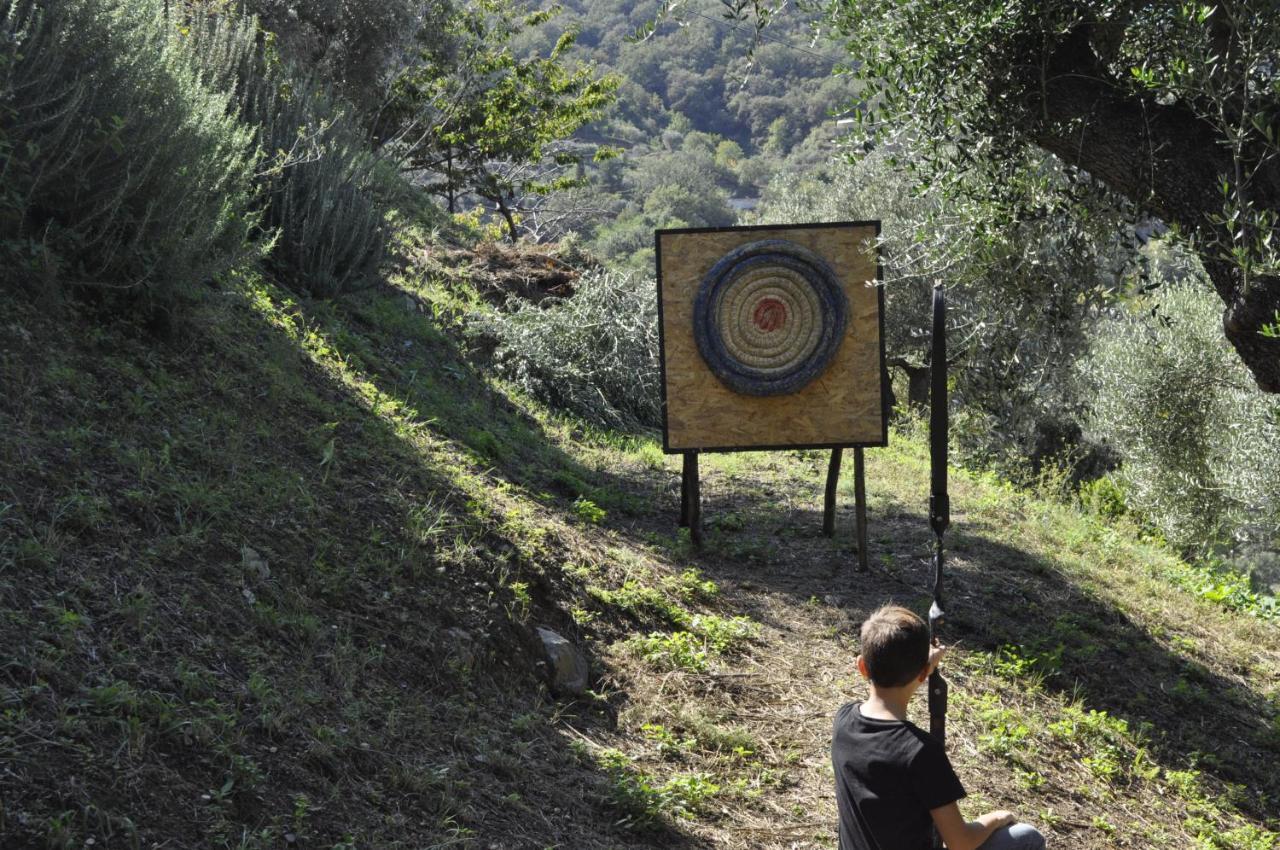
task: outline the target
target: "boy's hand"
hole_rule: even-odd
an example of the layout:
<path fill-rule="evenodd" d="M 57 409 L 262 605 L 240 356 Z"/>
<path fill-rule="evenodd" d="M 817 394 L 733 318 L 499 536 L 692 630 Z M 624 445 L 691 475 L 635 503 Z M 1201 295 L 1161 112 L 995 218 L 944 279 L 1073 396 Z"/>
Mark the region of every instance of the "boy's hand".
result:
<path fill-rule="evenodd" d="M 1002 827 L 1009 826 L 1017 822 L 1017 818 L 1012 812 L 1005 810 L 997 810 L 984 815 L 980 820 L 986 825 L 993 829 L 998 829 Z"/>
<path fill-rule="evenodd" d="M 950 647 L 935 643 L 930 650 L 928 661 L 928 673 L 931 675 L 938 666 L 943 658 L 949 651 Z"/>

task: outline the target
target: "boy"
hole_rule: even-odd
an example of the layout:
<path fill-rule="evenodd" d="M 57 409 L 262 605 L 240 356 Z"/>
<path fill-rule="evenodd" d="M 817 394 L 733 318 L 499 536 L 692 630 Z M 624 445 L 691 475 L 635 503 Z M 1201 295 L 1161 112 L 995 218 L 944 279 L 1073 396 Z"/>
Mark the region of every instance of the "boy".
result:
<path fill-rule="evenodd" d="M 908 702 L 938 664 L 947 649 L 930 645 L 927 625 L 911 611 L 891 604 L 876 611 L 862 624 L 858 670 L 870 682 L 870 697 L 865 702 L 845 704 L 835 715 L 832 748 L 839 816 L 839 850 L 929 850 L 932 846 L 932 827 L 936 826 L 948 850 L 1043 850 L 1046 841 L 1036 829 L 1017 822 L 1009 811 L 994 811 L 966 824 L 956 803 L 965 793 L 940 742 L 906 719 Z"/>

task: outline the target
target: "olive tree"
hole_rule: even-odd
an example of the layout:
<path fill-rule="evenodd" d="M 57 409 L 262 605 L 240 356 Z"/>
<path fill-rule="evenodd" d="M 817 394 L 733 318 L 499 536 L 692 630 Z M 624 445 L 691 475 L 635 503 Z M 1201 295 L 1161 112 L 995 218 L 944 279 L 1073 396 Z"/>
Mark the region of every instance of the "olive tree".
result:
<path fill-rule="evenodd" d="M 950 359 L 962 419 L 956 422 L 961 448 L 978 462 L 1014 463 L 1028 457 L 1035 464 L 1070 447 L 1078 438 L 1082 406 L 1069 363 L 1085 350 L 1088 323 L 1114 296 L 1131 252 L 1126 234 L 1113 216 L 1082 222 L 1073 219 L 1068 208 L 1048 206 L 1046 199 L 1056 198 L 1066 177 L 1051 158 L 1043 156 L 1006 175 L 1008 192 L 1019 191 L 1026 206 L 1041 206 L 1038 216 L 1013 219 L 983 198 L 980 185 L 959 193 L 918 186 L 914 176 L 893 162 L 912 156 L 909 142 L 900 139 L 869 154 L 832 164 L 816 176 L 806 169 L 775 178 L 762 200 L 761 219 L 769 223 L 821 220 L 877 219 L 882 221 L 881 257 L 884 269 L 887 363 L 906 377 L 908 403 L 922 409 L 928 402 L 931 345 L 930 312 L 932 284 L 941 280 L 947 285 L 950 305 Z"/>
<path fill-rule="evenodd" d="M 595 67 L 572 62 L 566 54 L 577 38 L 574 30 L 563 32 L 547 55 L 518 56 L 512 47 L 513 38 L 554 18 L 556 10 L 525 14 L 510 0 L 472 0 L 449 19 L 446 35 L 452 46 L 449 51 L 439 51 L 434 44 L 422 50 L 397 73 L 375 131 L 383 147 L 428 190 L 445 198 L 451 212 L 456 212 L 459 200 L 469 194 L 489 202 L 502 217 L 512 242 L 518 237 L 519 217 L 530 208 L 542 209 L 541 199 L 554 192 L 578 188 L 585 184 L 585 162 L 611 157 L 615 151 L 605 146 L 569 142 L 569 137 L 612 105 L 617 87 L 617 78 L 597 74 Z"/>
<path fill-rule="evenodd" d="M 892 126 L 910 125 L 926 149 L 919 162 L 954 169 L 986 170 L 996 191 L 1002 169 L 1026 156 L 1027 147 L 1037 147 L 1177 229 L 1197 251 L 1223 309 L 1222 331 L 1261 389 L 1280 393 L 1280 338 L 1264 332 L 1280 307 L 1280 268 L 1275 237 L 1280 204 L 1280 17 L 1272 0 L 1149 3 L 1130 0 L 1031 0 L 1021 3 L 975 0 L 829 0 L 826 9 L 846 40 L 865 87 L 865 107 L 858 112 L 873 136 Z"/>
<path fill-rule="evenodd" d="M 1165 246 L 1153 244 L 1149 250 L 1166 257 L 1156 275 L 1166 283 L 1129 303 L 1096 329 L 1091 354 L 1079 364 L 1092 401 L 1088 425 L 1093 433 L 1113 446 L 1124 462 L 1116 474 L 1125 485 L 1127 505 L 1160 530 L 1171 543 L 1196 555 L 1257 545 L 1273 549 L 1280 530 L 1280 402 L 1258 390 L 1213 325 L 1214 302 L 1198 263 L 1182 261 Z"/>

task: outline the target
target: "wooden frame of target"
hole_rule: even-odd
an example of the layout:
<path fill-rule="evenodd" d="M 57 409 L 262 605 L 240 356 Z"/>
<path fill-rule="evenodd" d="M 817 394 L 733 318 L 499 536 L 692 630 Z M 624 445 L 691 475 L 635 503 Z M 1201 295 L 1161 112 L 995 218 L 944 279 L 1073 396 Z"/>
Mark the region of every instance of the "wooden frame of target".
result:
<path fill-rule="evenodd" d="M 888 375 L 885 360 L 882 278 L 878 251 L 879 221 L 813 224 L 668 229 L 655 232 L 664 452 L 684 455 L 681 525 L 690 527 L 695 544 L 702 541 L 697 457 L 700 452 L 800 449 L 831 449 L 824 513 L 824 533 L 833 534 L 835 495 L 843 449 L 854 448 L 860 566 L 867 567 L 863 448 L 888 445 Z"/>

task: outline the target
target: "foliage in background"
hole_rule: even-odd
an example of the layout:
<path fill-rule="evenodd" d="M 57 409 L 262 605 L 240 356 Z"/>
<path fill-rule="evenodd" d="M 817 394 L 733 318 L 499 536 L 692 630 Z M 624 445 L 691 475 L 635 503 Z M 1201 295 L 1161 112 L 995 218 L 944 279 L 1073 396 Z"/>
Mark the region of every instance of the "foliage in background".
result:
<path fill-rule="evenodd" d="M 739 185 L 735 170 L 743 153 L 736 144 L 707 133 L 696 131 L 679 121 L 663 137 L 670 150 L 644 156 L 631 163 L 622 181 L 624 190 L 633 199 L 595 228 L 594 248 L 604 262 L 638 272 L 649 272 L 654 268 L 653 231 L 659 228 L 725 226 L 734 224 L 736 216 L 729 203 L 730 188 Z"/>
<path fill-rule="evenodd" d="M 562 32 L 546 55 L 516 56 L 509 42 L 522 31 L 554 18 L 554 11 L 525 14 L 504 0 L 476 0 L 452 18 L 449 35 L 457 44 L 448 54 L 423 49 L 393 82 L 391 102 L 378 132 L 428 190 L 446 197 L 450 212 L 457 212 L 457 200 L 469 192 L 493 204 L 507 225 L 509 239 L 516 240 L 521 211 L 552 192 L 584 186 L 583 162 L 608 157 L 608 147 L 563 141 L 613 103 L 617 78 L 598 75 L 594 66 L 569 64 L 566 54 L 577 36 L 573 30 Z"/>
<path fill-rule="evenodd" d="M 652 280 L 621 273 L 595 270 L 584 273 L 576 283 L 573 295 L 540 306 L 522 301 L 511 312 L 494 314 L 477 319 L 479 329 L 499 340 L 495 358 L 503 375 L 538 398 L 598 424 L 615 427 L 658 426 L 660 422 L 658 347 L 656 305 Z"/>
<path fill-rule="evenodd" d="M 410 45 L 420 49 L 430 44 L 439 47 L 445 22 L 454 11 L 451 0 L 306 0 L 244 0 L 244 10 L 259 17 L 264 30 L 270 32 L 283 59 L 335 87 L 336 92 L 359 110 L 361 119 L 372 123 L 384 103 L 388 76 L 394 72 Z"/>
<path fill-rule="evenodd" d="M 818 174 L 784 173 L 770 183 L 757 217 L 764 223 L 881 219 L 886 302 L 886 343 L 888 363 L 906 378 L 906 402 L 919 409 L 928 404 L 932 284 L 940 280 L 948 289 L 951 371 L 959 415 L 953 432 L 969 462 L 979 466 L 994 464 L 1013 474 L 1026 474 L 1021 468 L 1028 458 L 1034 467 L 1075 446 L 1079 439 L 1080 402 L 1068 363 L 1084 349 L 1086 320 L 1111 297 L 1127 258 L 1115 221 L 1101 218 L 1082 226 L 1054 206 L 1056 189 L 1063 177 L 1045 157 L 1005 176 L 1006 185 L 1022 191 L 1026 205 L 1039 207 L 1040 217 L 1019 222 L 983 201 L 980 189 L 961 195 L 921 187 L 896 162 L 912 155 L 905 140 L 845 162 L 834 162 Z"/>
<path fill-rule="evenodd" d="M 1179 548 L 1200 555 L 1252 545 L 1273 550 L 1280 535 L 1280 404 L 1258 390 L 1215 326 L 1216 303 L 1197 267 L 1188 267 L 1181 276 L 1131 304 L 1126 311 L 1097 328 L 1092 354 L 1082 367 L 1093 397 L 1090 427 L 1119 454 L 1124 463 L 1115 475 L 1124 483 L 1125 501 Z"/>
<path fill-rule="evenodd" d="M 1221 302 L 1222 319 L 1216 322 L 1262 389 L 1280 394 L 1280 340 L 1259 333 L 1280 307 L 1280 106 L 1280 25 L 1273 0 L 1156 4 L 1122 0 L 1004 2 L 1000 0 L 887 0 L 877 3 L 831 0 L 826 5 L 859 61 L 857 74 L 867 87 L 866 107 L 857 111 L 870 136 L 882 138 L 908 128 L 919 140 L 916 157 L 926 178 L 955 179 L 971 170 L 989 175 L 992 195 L 1003 195 L 1001 176 L 1036 148 L 1059 157 L 1083 180 L 1096 181 L 1188 235 Z M 1082 217 L 1109 204 L 1101 194 L 1076 213 Z"/>
<path fill-rule="evenodd" d="M 219 17 L 196 16 L 180 28 L 165 18 L 164 7 L 153 0 L 70 0 L 55 4 L 16 0 L 0 3 L 0 149 L 6 154 L 0 174 L 0 242 L 9 256 L 8 275 L 43 289 L 66 286 L 120 296 L 158 318 L 169 317 L 207 281 L 246 258 L 258 223 L 252 178 L 257 163 L 251 130 L 237 122 L 232 94 L 211 84 L 224 69 L 237 67 L 253 46 L 253 29 L 246 23 Z"/>
<path fill-rule="evenodd" d="M 273 68 L 250 82 L 245 116 L 259 127 L 260 145 L 276 160 L 273 167 L 262 172 L 265 221 L 279 233 L 269 259 L 280 280 L 296 291 L 325 298 L 357 289 L 371 282 L 386 252 L 389 236 L 384 205 L 378 191 L 382 172 L 348 106 L 329 93 L 321 81 L 310 77 L 292 78 L 289 71 Z"/>
<path fill-rule="evenodd" d="M 614 70 L 624 81 L 617 111 L 608 119 L 608 134 L 626 139 L 629 144 L 648 145 L 651 138 L 660 137 L 677 114 L 690 123 L 688 129 L 715 135 L 739 144 L 747 152 L 782 156 L 831 120 L 833 112 L 847 107 L 856 88 L 848 77 L 832 74 L 846 58 L 841 46 L 827 39 L 822 15 L 793 4 L 782 13 L 769 16 L 767 32 L 760 34 L 753 22 L 729 19 L 724 6 L 711 0 L 687 4 L 674 15 L 659 15 L 667 0 L 642 0 L 638 2 L 566 0 L 566 13 L 581 30 L 576 52 Z M 546 26 L 520 42 L 522 48 L 531 43 L 552 44 L 556 35 Z M 631 37 L 648 23 L 655 26 L 642 42 Z"/>
<path fill-rule="evenodd" d="M 725 18 L 725 8 L 714 2 L 686 4 L 679 17 L 654 22 L 662 3 L 652 0 L 633 3 L 568 0 L 564 14 L 580 32 L 567 57 L 595 63 L 619 76 L 618 100 L 613 109 L 575 134 L 583 143 L 616 145 L 624 156 L 588 168 L 591 183 L 586 189 L 552 196 L 545 208 L 525 214 L 529 231 L 538 238 L 555 238 L 569 227 L 577 231 L 599 257 L 614 266 L 648 274 L 653 267 L 652 230 L 660 226 L 726 226 L 754 204 L 771 177 L 782 169 L 815 170 L 831 155 L 831 141 L 840 133 L 835 116 L 847 108 L 857 90 L 849 77 L 832 73 L 843 57 L 841 48 L 821 36 L 819 17 L 793 6 L 769 20 L 769 31 L 758 35 L 752 22 Z M 559 18 L 514 38 L 513 49 L 524 56 L 551 50 L 561 33 Z M 649 37 L 639 44 L 629 37 L 647 22 L 656 24 Z"/>

